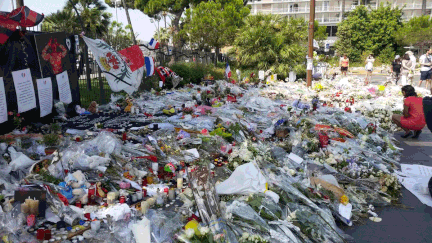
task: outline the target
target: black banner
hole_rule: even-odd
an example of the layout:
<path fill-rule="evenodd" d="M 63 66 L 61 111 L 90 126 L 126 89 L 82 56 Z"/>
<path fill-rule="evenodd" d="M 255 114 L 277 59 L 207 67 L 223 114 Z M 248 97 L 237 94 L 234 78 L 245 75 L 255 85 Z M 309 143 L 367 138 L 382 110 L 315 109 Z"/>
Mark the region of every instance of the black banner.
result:
<path fill-rule="evenodd" d="M 75 41 L 73 37 L 63 33 L 29 33 L 23 34 L 19 31 L 15 31 L 5 44 L 0 46 L 0 77 L 3 77 L 7 101 L 7 105 L 8 111 L 18 111 L 16 93 L 12 76 L 12 72 L 29 68 L 32 76 L 33 86 L 35 91 L 37 108 L 26 112 L 20 115 L 25 119 L 24 124 L 29 124 L 33 122 L 52 123 L 52 119 L 55 114 L 55 107 L 50 115 L 40 118 L 40 113 L 36 79 L 51 77 L 53 92 L 53 100 L 59 100 L 59 94 L 57 86 L 56 74 L 67 71 L 69 79 L 72 97 L 72 103 L 67 106 L 67 111 L 70 115 L 74 115 L 74 109 L 75 105 L 80 104 L 80 99 L 77 69 L 75 51 Z M 0 124 L 2 127 L 0 134 L 8 133 L 15 128 L 11 116 L 7 122 Z"/>

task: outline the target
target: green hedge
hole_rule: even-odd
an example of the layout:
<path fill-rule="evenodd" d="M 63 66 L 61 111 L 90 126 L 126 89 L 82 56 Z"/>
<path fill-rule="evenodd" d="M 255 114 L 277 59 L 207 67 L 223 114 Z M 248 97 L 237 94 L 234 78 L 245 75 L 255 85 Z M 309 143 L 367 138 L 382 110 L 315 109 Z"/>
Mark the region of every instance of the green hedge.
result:
<path fill-rule="evenodd" d="M 177 63 L 171 66 L 170 65 L 171 70 L 183 78 L 183 82 L 179 85 L 183 85 L 188 83 L 199 84 L 204 77 L 210 74 L 216 80 L 224 79 L 224 73 L 225 69 L 221 68 L 214 67 L 212 64 L 208 65 L 197 63 L 187 63 L 181 62 L 183 63 Z"/>

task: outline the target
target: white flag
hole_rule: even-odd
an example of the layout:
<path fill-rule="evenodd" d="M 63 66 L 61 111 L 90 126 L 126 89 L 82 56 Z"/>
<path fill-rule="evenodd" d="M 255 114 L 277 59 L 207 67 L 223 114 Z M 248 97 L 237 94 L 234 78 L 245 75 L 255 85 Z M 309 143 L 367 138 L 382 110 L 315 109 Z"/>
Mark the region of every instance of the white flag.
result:
<path fill-rule="evenodd" d="M 143 72 L 133 72 L 127 64 L 119 54 L 110 46 L 105 42 L 103 40 L 97 39 L 96 40 L 88 38 L 84 36 L 83 38 L 85 42 L 93 54 L 98 64 L 105 76 L 113 92 L 118 92 L 123 90 L 129 94 L 131 94 L 137 90 L 141 82 Z"/>

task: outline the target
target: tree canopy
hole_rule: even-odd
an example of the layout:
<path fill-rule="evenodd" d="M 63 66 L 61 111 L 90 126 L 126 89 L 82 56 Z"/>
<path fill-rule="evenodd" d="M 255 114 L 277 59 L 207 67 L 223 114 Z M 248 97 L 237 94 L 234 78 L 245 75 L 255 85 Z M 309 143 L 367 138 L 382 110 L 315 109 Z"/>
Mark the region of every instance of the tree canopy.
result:
<path fill-rule="evenodd" d="M 243 0 L 214 0 L 216 1 L 202 2 L 192 8 L 187 9 L 185 14 L 184 25 L 181 33 L 188 42 L 193 46 L 199 49 L 210 48 L 216 48 L 217 52 L 221 48 L 232 43 L 239 28 L 243 23 L 243 19 L 250 13 L 250 9 L 243 5 Z"/>
<path fill-rule="evenodd" d="M 118 51 L 133 45 L 133 43 L 132 34 L 126 30 L 131 28 L 128 24 L 125 28 L 123 28 L 123 24 L 118 22 L 114 21 L 109 28 L 108 31 L 103 37 L 106 43 L 113 47 L 113 49 L 117 50 Z"/>
<path fill-rule="evenodd" d="M 86 35 L 93 38 L 103 36 L 109 30 L 111 14 L 106 11 L 107 7 L 99 0 L 72 0 L 72 1 L 80 15 L 84 25 Z M 75 12 L 72 4 L 68 1 L 63 9 L 47 16 L 43 24 L 43 28 L 52 28 L 56 30 L 71 33 L 76 33 L 82 30 L 81 24 L 78 17 Z"/>
<path fill-rule="evenodd" d="M 195 5 L 205 0 L 134 0 L 135 4 L 135 8 L 141 11 L 145 14 L 152 18 L 158 17 L 162 12 L 167 12 L 173 15 L 173 18 L 171 23 L 172 27 L 172 31 L 174 48 L 174 52 L 178 51 L 184 44 L 185 40 L 178 35 L 181 29 L 180 21 L 184 11 L 192 5 Z M 175 57 L 174 55 L 172 61 L 174 61 Z"/>
<path fill-rule="evenodd" d="M 396 39 L 397 43 L 403 46 L 408 46 L 412 45 L 420 47 L 422 49 L 432 46 L 432 19 L 428 16 L 422 16 L 420 17 L 415 17 L 409 20 L 399 31 L 396 35 Z"/>
<path fill-rule="evenodd" d="M 394 51 L 398 47 L 394 45 L 396 40 L 395 36 L 397 32 L 402 26 L 402 9 L 398 7 L 394 8 L 390 5 L 381 4 L 376 10 L 369 9 L 365 6 L 359 6 L 349 13 L 347 18 L 339 24 L 337 36 L 338 36 L 338 40 L 335 44 L 337 50 L 339 54 L 347 54 L 352 61 L 365 61 L 360 59 L 364 53 L 373 54 L 378 57 L 382 54 L 382 59 L 387 59 L 391 56 L 394 57 Z"/>
<path fill-rule="evenodd" d="M 289 18 L 278 15 L 267 15 L 259 14 L 249 16 L 245 19 L 245 23 L 240 29 L 235 39 L 233 51 L 236 56 L 237 61 L 240 67 L 244 69 L 255 69 L 266 70 L 271 69 L 276 73 L 286 78 L 292 70 L 300 74 L 305 72 L 305 61 L 307 45 L 308 31 L 308 24 L 303 18 Z"/>

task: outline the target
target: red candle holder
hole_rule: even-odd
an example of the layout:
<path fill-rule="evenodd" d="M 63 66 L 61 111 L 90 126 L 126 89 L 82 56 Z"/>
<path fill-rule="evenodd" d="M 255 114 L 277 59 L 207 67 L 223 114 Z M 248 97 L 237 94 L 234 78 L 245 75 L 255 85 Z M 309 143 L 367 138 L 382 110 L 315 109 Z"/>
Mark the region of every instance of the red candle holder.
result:
<path fill-rule="evenodd" d="M 37 232 L 36 238 L 39 240 L 44 240 L 45 238 L 45 229 L 38 229 Z"/>
<path fill-rule="evenodd" d="M 33 227 L 35 225 L 36 219 L 35 215 L 31 214 L 33 215 L 28 215 L 27 218 L 27 224 L 29 227 Z"/>
<path fill-rule="evenodd" d="M 44 239 L 46 240 L 50 240 L 52 236 L 51 230 L 50 229 L 46 229 L 44 233 Z"/>

